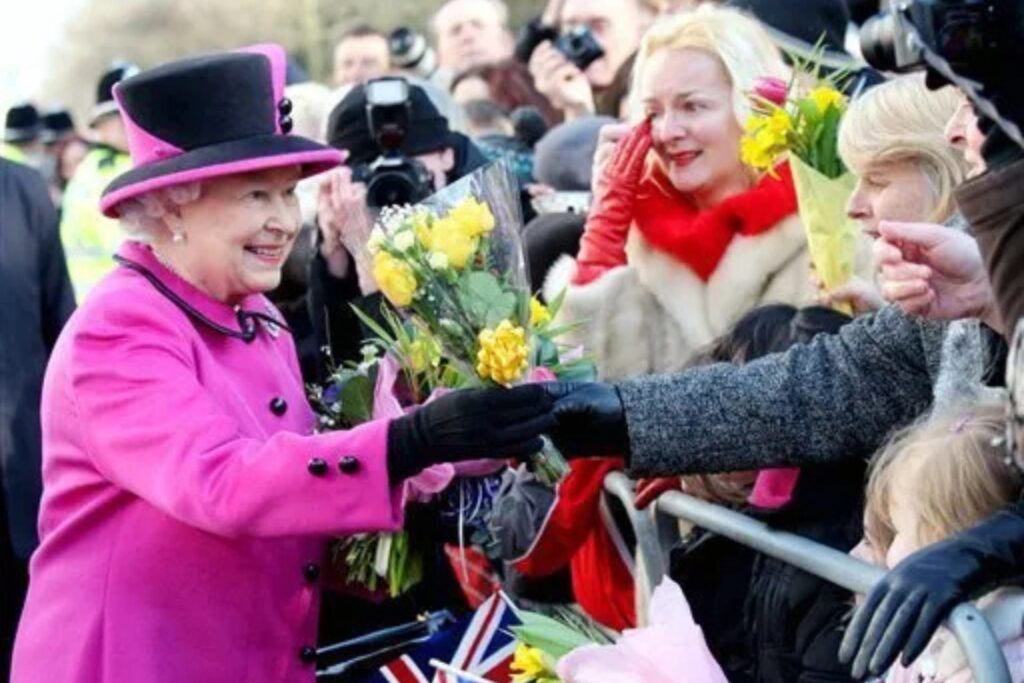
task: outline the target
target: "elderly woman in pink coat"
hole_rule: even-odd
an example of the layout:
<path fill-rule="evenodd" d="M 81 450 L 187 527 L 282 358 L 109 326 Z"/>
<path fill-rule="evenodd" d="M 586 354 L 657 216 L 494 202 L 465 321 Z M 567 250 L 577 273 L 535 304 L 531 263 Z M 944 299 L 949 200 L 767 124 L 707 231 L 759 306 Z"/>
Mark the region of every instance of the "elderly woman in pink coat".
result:
<path fill-rule="evenodd" d="M 540 447 L 539 434 L 551 425 L 549 406 L 536 386 L 511 390 L 456 392 L 402 419 L 371 422 L 350 431 L 316 435 L 288 330 L 262 293 L 275 287 L 299 227 L 296 181 L 341 163 L 340 153 L 289 133 L 291 102 L 283 98 L 284 54 L 274 45 L 170 63 L 124 81 L 116 90 L 135 166 L 107 187 L 100 207 L 109 216 L 119 216 L 132 235 L 115 256 L 120 266 L 90 294 L 62 333 L 47 371 L 43 396 L 44 492 L 39 524 L 41 544 L 31 562 L 30 588 L 14 651 L 13 682 L 27 683 L 312 681 L 319 595 L 318 580 L 326 539 L 334 534 L 396 529 L 402 522 L 401 482 L 429 465 L 452 460 L 523 455 Z"/>

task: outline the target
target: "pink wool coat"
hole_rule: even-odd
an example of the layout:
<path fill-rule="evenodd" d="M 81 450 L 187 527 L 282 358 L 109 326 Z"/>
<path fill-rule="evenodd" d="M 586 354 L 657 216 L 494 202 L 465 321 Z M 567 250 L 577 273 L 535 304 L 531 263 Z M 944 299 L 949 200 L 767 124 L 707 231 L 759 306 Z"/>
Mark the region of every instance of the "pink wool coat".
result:
<path fill-rule="evenodd" d="M 372 422 L 347 432 L 312 436 L 314 417 L 305 399 L 292 339 L 275 325 L 249 318 L 256 335 L 249 341 L 240 338 L 244 323 L 232 308 L 206 296 L 162 266 L 147 247 L 127 241 L 120 254 L 149 274 L 122 265 L 92 292 L 64 330 L 47 369 L 42 402 L 44 491 L 39 523 L 41 545 L 31 560 L 29 593 L 14 649 L 13 683 L 189 682 L 194 683 L 313 681 L 320 567 L 328 535 L 397 528 L 401 522 L 400 490 L 389 486 L 385 460 L 387 421 Z M 265 297 L 253 295 L 240 304 L 243 310 L 277 315 Z"/>

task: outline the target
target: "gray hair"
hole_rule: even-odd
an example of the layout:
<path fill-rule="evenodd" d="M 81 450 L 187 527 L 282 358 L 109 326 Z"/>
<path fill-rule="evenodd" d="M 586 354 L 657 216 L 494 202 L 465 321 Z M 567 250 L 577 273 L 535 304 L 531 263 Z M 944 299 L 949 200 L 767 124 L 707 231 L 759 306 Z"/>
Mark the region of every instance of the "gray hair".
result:
<path fill-rule="evenodd" d="M 202 192 L 202 185 L 198 181 L 154 190 L 122 203 L 118 208 L 121 227 L 130 239 L 146 243 L 153 242 L 160 232 L 168 229 L 163 217 L 174 210 L 198 200 Z"/>

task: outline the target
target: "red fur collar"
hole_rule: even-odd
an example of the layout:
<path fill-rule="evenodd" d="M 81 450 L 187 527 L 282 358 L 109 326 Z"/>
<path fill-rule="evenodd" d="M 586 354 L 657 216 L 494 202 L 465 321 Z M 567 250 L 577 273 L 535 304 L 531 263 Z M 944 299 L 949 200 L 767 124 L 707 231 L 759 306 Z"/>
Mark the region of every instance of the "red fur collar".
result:
<path fill-rule="evenodd" d="M 728 198 L 713 208 L 702 211 L 695 208 L 690 201 L 675 190 L 660 171 L 650 174 L 640 185 L 634 214 L 635 225 L 651 245 L 690 266 L 704 282 L 713 274 L 735 235 L 756 235 L 767 231 L 797 210 L 797 200 L 788 164 L 776 168 L 776 177 L 766 176 L 751 190 Z"/>

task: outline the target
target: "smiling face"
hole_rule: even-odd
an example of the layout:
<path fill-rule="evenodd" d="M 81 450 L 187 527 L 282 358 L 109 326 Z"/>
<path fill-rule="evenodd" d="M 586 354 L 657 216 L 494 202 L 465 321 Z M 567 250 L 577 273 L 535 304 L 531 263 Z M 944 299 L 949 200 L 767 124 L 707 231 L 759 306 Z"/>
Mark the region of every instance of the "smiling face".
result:
<path fill-rule="evenodd" d="M 858 172 L 858 182 L 847 204 L 848 217 L 858 221 L 865 234 L 875 240 L 879 235 L 879 222 L 886 221 L 919 222 L 929 220 L 936 209 L 938 199 L 930 181 L 918 164 L 910 160 L 901 160 L 879 163 L 869 163 L 866 168 Z"/>
<path fill-rule="evenodd" d="M 170 232 L 154 244 L 154 249 L 185 279 L 214 298 L 234 305 L 248 295 L 274 289 L 280 282 L 282 268 L 302 224 L 295 187 L 301 176 L 299 166 L 294 166 L 215 179 L 204 182 L 200 198 L 179 208 L 164 218 Z M 175 243 L 170 237 L 180 233 L 183 239 Z"/>
<path fill-rule="evenodd" d="M 718 58 L 702 50 L 686 48 L 675 50 L 661 50 L 649 58 L 640 81 L 641 98 L 646 115 L 652 119 L 653 148 L 672 185 L 680 192 L 690 195 L 699 207 L 706 208 L 750 187 L 752 180 L 740 158 L 740 143 L 742 131 L 733 108 L 733 88 L 726 70 Z"/>

